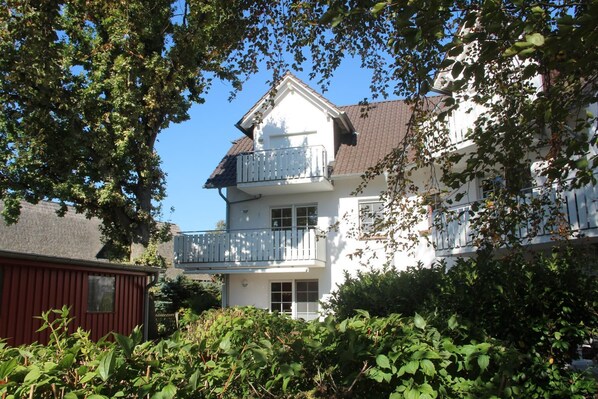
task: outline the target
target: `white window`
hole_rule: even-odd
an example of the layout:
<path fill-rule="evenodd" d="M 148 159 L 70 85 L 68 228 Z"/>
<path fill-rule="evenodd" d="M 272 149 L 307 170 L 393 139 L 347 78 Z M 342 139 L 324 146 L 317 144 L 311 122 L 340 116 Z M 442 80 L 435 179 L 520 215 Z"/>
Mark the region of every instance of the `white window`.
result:
<path fill-rule="evenodd" d="M 292 282 L 286 281 L 281 282 L 271 282 L 271 300 L 270 311 L 276 311 L 283 314 L 287 314 L 292 316 L 292 309 L 293 299 Z"/>
<path fill-rule="evenodd" d="M 504 176 L 500 175 L 483 179 L 480 185 L 480 199 L 486 199 L 497 194 L 506 189 L 512 193 L 520 193 L 525 194 L 531 191 L 532 181 L 531 169 L 529 167 L 520 169 L 508 168 L 505 172 Z"/>
<path fill-rule="evenodd" d="M 483 179 L 480 186 L 481 196 L 482 199 L 487 199 L 492 196 L 498 194 L 505 186 L 505 182 L 503 176 L 494 176 L 496 177 Z"/>
<path fill-rule="evenodd" d="M 307 321 L 319 318 L 318 310 L 319 304 L 319 289 L 318 280 L 296 280 L 294 281 L 275 281 L 271 282 L 270 295 L 270 310 L 289 315 L 294 318 L 303 319 Z"/>
<path fill-rule="evenodd" d="M 303 319 L 307 321 L 318 318 L 318 301 L 319 297 L 318 280 L 298 280 L 295 282 L 296 294 L 296 312 L 295 317 L 299 319 Z"/>
<path fill-rule="evenodd" d="M 376 224 L 383 220 L 384 214 L 384 204 L 380 201 L 363 201 L 359 203 L 359 228 L 362 235 L 366 237 L 371 236 L 376 236 L 378 232 L 376 230 Z"/>
<path fill-rule="evenodd" d="M 273 208 L 271 210 L 271 228 L 278 230 L 285 230 L 295 228 L 305 229 L 314 228 L 317 226 L 318 217 L 317 212 L 317 206 L 313 205 L 308 205 L 306 206 L 292 206 Z"/>

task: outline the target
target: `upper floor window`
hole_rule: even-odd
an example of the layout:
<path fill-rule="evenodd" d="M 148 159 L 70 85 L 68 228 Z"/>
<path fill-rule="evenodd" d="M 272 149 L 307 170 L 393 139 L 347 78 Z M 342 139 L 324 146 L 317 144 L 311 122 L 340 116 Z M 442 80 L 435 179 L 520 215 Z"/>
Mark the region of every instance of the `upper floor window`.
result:
<path fill-rule="evenodd" d="M 504 175 L 499 175 L 483 179 L 480 186 L 481 196 L 482 199 L 487 199 L 493 195 L 497 195 L 501 191 L 506 190 L 512 193 L 528 192 L 532 186 L 532 179 L 531 170 L 528 166 L 527 168 L 506 168 Z"/>
<path fill-rule="evenodd" d="M 317 225 L 318 217 L 317 210 L 317 206 L 313 205 L 308 205 L 306 206 L 292 206 L 276 208 L 271 209 L 271 227 L 274 229 L 286 229 L 297 228 L 304 229 L 315 228 Z"/>
<path fill-rule="evenodd" d="M 367 237 L 371 236 L 375 236 L 378 230 L 376 225 L 383 219 L 384 213 L 384 206 L 383 202 L 379 201 L 365 201 L 359 203 L 359 225 L 360 233 L 367 238 Z"/>

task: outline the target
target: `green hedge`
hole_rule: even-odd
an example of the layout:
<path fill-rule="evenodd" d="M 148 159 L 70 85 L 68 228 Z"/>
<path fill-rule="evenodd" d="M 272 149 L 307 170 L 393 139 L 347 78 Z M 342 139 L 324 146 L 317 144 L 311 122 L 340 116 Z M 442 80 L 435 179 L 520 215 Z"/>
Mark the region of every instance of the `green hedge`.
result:
<path fill-rule="evenodd" d="M 142 343 L 138 329 L 129 337 L 114 335 L 114 342 L 102 341 L 94 344 L 82 330 L 67 336 L 68 308 L 44 314 L 45 328 L 51 329 L 51 342 L 46 346 L 32 345 L 13 348 L 0 344 L 0 397 L 11 398 L 152 398 L 421 398 L 561 397 L 572 398 L 590 398 L 595 391 L 596 381 L 546 362 L 543 369 L 522 369 L 528 355 L 493 339 L 476 340 L 469 337 L 469 330 L 454 316 L 443 322 L 421 316 L 405 317 L 394 314 L 387 317 L 371 317 L 365 312 L 341 321 L 329 317 L 325 321 L 307 323 L 253 308 L 234 308 L 223 310 L 211 310 L 198 317 L 186 317 L 187 326 L 166 340 Z M 551 373 L 550 384 L 542 387 L 532 387 L 524 373 Z"/>

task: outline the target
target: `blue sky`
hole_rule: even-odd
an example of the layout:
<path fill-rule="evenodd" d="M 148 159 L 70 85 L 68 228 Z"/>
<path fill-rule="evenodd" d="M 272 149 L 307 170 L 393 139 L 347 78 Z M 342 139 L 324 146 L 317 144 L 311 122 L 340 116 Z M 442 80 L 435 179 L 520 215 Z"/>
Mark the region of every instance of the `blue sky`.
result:
<path fill-rule="evenodd" d="M 270 88 L 265 84 L 271 74 L 268 70 L 251 77 L 232 102 L 228 101 L 230 87 L 220 82 L 216 82 L 207 96 L 205 104 L 195 104 L 190 111 L 190 120 L 170 127 L 161 133 L 156 148 L 161 157 L 163 170 L 167 173 L 167 197 L 163 204 L 164 214 L 162 219 L 178 224 L 182 231 L 209 230 L 214 228 L 218 220 L 225 219 L 225 203 L 219 196 L 216 189 L 204 189 L 203 184 L 228 150 L 232 141 L 243 135 L 234 125 L 260 98 Z M 346 60 L 335 73 L 328 90 L 323 95 L 336 106 L 354 104 L 366 98 L 371 98 L 369 86 L 371 75 L 369 71 L 361 69 L 356 61 Z M 320 93 L 317 82 L 308 80 L 308 72 L 293 72 L 301 79 Z M 170 207 L 174 207 L 174 212 L 170 212 Z"/>

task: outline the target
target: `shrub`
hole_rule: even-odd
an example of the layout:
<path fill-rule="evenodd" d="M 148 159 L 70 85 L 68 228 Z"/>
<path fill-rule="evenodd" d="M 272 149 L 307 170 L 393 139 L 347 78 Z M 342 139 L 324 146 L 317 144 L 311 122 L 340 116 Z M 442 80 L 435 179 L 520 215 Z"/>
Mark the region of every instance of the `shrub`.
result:
<path fill-rule="evenodd" d="M 340 319 L 351 317 L 357 315 L 357 309 L 364 309 L 372 316 L 385 316 L 395 313 L 412 316 L 417 313 L 434 306 L 438 302 L 435 298 L 444 280 L 445 267 L 442 262 L 430 268 L 425 268 L 420 264 L 416 267 L 410 267 L 405 271 L 397 271 L 393 266 L 382 270 L 373 269 L 366 272 L 358 271 L 354 277 L 345 271 L 345 281 L 331 295 L 330 299 L 322 305 L 325 311 L 332 312 Z"/>
<path fill-rule="evenodd" d="M 547 256 L 539 256 L 529 260 L 520 255 L 502 259 L 483 257 L 476 259 L 460 259 L 454 267 L 449 270 L 433 305 L 446 316 L 457 314 L 466 322 L 489 335 L 515 346 L 529 353 L 563 366 L 571 361 L 576 355 L 577 345 L 598 332 L 598 276 L 588 270 L 588 266 L 595 267 L 587 259 L 564 249 Z"/>
<path fill-rule="evenodd" d="M 219 284 L 211 282 L 203 282 L 192 280 L 183 275 L 179 275 L 173 279 L 165 278 L 160 281 L 154 294 L 156 303 L 157 311 L 163 313 L 173 313 L 183 308 L 189 308 L 196 313 L 200 313 L 206 310 L 220 307 L 220 288 Z"/>
<path fill-rule="evenodd" d="M 565 368 L 576 357 L 578 345 L 590 337 L 598 335 L 598 280 L 595 262 L 570 250 L 561 249 L 550 255 L 527 258 L 520 253 L 501 259 L 479 254 L 478 258 L 458 259 L 455 265 L 446 272 L 444 265 L 436 265 L 427 271 L 420 268 L 413 268 L 401 273 L 391 269 L 358 274 L 356 278 L 349 277 L 332 296 L 326 307 L 343 317 L 357 313 L 359 308 L 380 316 L 388 316 L 394 312 L 412 316 L 416 313 L 434 315 L 430 322 L 440 326 L 454 316 L 468 327 L 466 338 L 480 341 L 497 340 L 516 355 L 508 374 L 515 385 L 504 393 L 525 397 L 575 397 L 588 381 L 573 376 Z"/>
<path fill-rule="evenodd" d="M 52 330 L 49 346 L 33 345 L 11 348 L 0 343 L 0 397 L 10 399 L 23 397 L 73 399 L 104 399 L 112 397 L 169 399 L 174 398 L 356 398 L 441 398 L 536 397 L 589 398 L 596 390 L 596 384 L 582 375 L 551 367 L 522 369 L 526 354 L 492 339 L 474 341 L 468 335 L 468 329 L 452 317 L 441 327 L 435 327 L 424 316 L 404 317 L 393 315 L 386 317 L 371 317 L 365 312 L 340 322 L 330 316 L 323 322 L 302 322 L 254 308 L 234 308 L 206 312 L 184 329 L 163 340 L 142 343 L 140 330 L 135 330 L 129 337 L 113 334 L 114 341 L 91 342 L 83 330 L 67 336 L 68 308 L 43 314 L 44 327 Z M 546 386 L 533 387 L 530 379 L 522 376 L 524 370 L 526 374 L 557 373 L 559 378 L 550 377 Z M 50 313 L 59 314 L 59 318 L 51 321 Z"/>

